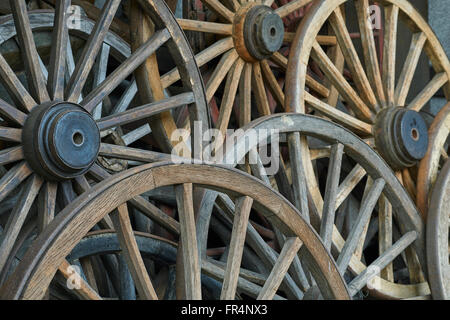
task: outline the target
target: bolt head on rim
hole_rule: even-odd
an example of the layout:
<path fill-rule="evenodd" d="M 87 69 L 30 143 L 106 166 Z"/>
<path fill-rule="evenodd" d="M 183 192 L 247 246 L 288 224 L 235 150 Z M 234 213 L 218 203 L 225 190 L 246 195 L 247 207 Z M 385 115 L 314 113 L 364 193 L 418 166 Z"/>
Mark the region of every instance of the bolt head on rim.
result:
<path fill-rule="evenodd" d="M 23 133 L 23 145 L 25 158 L 35 172 L 49 180 L 58 181 L 73 178 L 86 172 L 95 161 L 98 155 L 100 144 L 100 133 L 95 121 L 81 106 L 71 103 L 64 102 L 62 103 L 51 103 L 38 106 L 33 109 L 24 126 Z"/>
<path fill-rule="evenodd" d="M 398 170 L 413 166 L 425 156 L 428 146 L 428 130 L 424 119 L 418 112 L 404 108 L 398 107 L 396 108 L 388 108 L 381 111 L 377 116 L 374 128 L 375 145 L 377 150 L 390 165 L 394 169 Z"/>

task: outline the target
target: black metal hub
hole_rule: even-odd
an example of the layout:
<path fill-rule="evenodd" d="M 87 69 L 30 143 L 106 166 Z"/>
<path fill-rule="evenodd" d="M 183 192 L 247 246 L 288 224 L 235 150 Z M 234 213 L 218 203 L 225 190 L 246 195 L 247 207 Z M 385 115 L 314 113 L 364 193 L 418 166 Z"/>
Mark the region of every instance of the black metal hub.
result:
<path fill-rule="evenodd" d="M 245 45 L 248 51 L 255 59 L 260 60 L 268 58 L 275 52 L 279 50 L 283 42 L 284 32 L 284 27 L 282 19 L 270 7 L 259 5 L 250 9 L 246 16 L 244 26 L 244 37 Z"/>
<path fill-rule="evenodd" d="M 428 146 L 428 130 L 425 122 L 420 114 L 412 110 L 405 108 L 398 107 L 383 109 L 377 116 L 374 128 L 375 145 L 377 150 L 389 164 L 393 169 L 398 170 L 413 166 L 425 156 Z"/>
<path fill-rule="evenodd" d="M 23 144 L 25 157 L 34 171 L 48 180 L 59 181 L 69 179 L 81 175 L 87 171 L 97 158 L 100 145 L 100 133 L 95 121 L 88 112 L 78 105 L 71 103 L 62 102 L 64 103 L 53 103 L 45 104 L 35 107 L 27 119 L 23 129 Z"/>

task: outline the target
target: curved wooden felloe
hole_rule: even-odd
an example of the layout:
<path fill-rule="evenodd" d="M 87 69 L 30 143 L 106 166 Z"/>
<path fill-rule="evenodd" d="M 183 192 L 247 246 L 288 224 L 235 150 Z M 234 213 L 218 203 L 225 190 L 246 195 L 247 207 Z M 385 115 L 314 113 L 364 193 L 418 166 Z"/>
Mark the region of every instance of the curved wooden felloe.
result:
<path fill-rule="evenodd" d="M 189 105 L 192 113 L 191 120 L 202 120 L 205 109 L 203 89 L 196 66 L 181 30 L 163 1 L 141 1 L 143 15 L 155 25 L 155 34 L 132 53 L 127 42 L 109 30 L 121 0 L 108 1 L 98 13 L 97 20 L 93 21 L 82 15 L 69 24 L 69 0 L 57 1 L 54 12 L 46 10 L 28 12 L 24 0 L 12 1 L 12 14 L 0 19 L 0 44 L 4 45 L 8 41 L 10 48 L 15 46 L 11 41 L 18 41 L 14 52 L 7 51 L 0 59 L 0 79 L 6 92 L 0 101 L 0 163 L 2 170 L 0 181 L 0 207 L 16 194 L 17 201 L 10 211 L 4 231 L 0 239 L 0 277 L 4 279 L 10 265 L 16 239 L 22 239 L 21 229 L 36 202 L 38 211 L 36 223 L 40 232 L 58 212 L 97 181 L 89 171 L 105 169 L 102 178 L 140 163 L 120 160 L 111 154 L 111 149 L 122 154 L 129 144 L 142 141 L 141 150 L 149 146 L 148 140 L 151 130 L 145 119 L 165 111 Z M 38 160 L 34 161 L 34 144 L 28 142 L 38 135 L 34 130 L 37 126 L 36 110 L 68 105 L 79 113 L 88 114 L 92 122 L 91 129 L 99 131 L 100 143 L 91 149 L 99 148 L 98 157 L 94 154 L 93 161 L 99 162 L 80 170 L 80 174 L 64 173 L 64 177 L 42 174 L 49 162 L 42 164 Z M 166 44 L 165 55 L 172 58 L 174 64 L 183 75 L 184 80 L 178 94 L 139 106 L 133 102 L 138 89 L 132 73 L 150 56 L 161 50 Z M 33 35 L 40 32 L 45 40 L 43 44 L 36 44 Z M 40 150 L 51 150 L 56 146 L 46 140 Z M 23 73 L 28 84 L 27 90 L 19 78 L 18 73 Z M 102 226 L 112 227 L 112 222 L 107 219 Z M 156 159 L 169 157 L 155 153 Z M 141 205 L 148 206 L 149 201 L 142 199 Z M 79 146 L 73 133 L 73 143 Z M 87 141 L 82 139 L 81 144 Z"/>
<path fill-rule="evenodd" d="M 406 235 L 409 231 L 417 232 L 417 239 L 414 243 L 415 253 L 410 249 L 406 250 L 408 257 L 418 255 L 422 267 L 416 263 L 410 262 L 411 282 L 417 271 L 417 281 L 409 285 L 394 282 L 393 277 L 383 273 L 377 279 L 379 286 L 371 292 L 375 295 L 384 298 L 399 299 L 426 296 L 430 294 L 428 285 L 423 279 L 420 268 L 426 273 L 426 265 L 424 245 L 424 225 L 414 204 L 385 161 L 366 143 L 348 130 L 320 118 L 298 114 L 284 114 L 264 117 L 254 121 L 230 138 L 234 143 L 223 150 L 224 157 L 217 160 L 233 165 L 242 159 L 253 149 L 259 145 L 267 143 L 267 137 L 261 136 L 256 139 L 250 139 L 255 132 L 249 129 L 259 130 L 264 129 L 271 135 L 275 133 L 286 134 L 290 161 L 290 170 L 281 163 L 279 171 L 287 176 L 288 184 L 278 181 L 273 185 L 286 197 L 291 200 L 304 216 L 311 221 L 328 245 L 341 252 L 346 252 L 340 260 L 342 273 L 348 269 L 354 274 L 363 277 L 367 267 L 361 260 L 363 249 L 361 244 L 367 235 L 367 229 L 374 206 L 378 202 L 378 206 L 391 206 L 390 217 L 382 218 L 382 211 L 378 209 L 380 224 L 378 231 L 381 236 L 378 240 L 383 247 L 379 252 L 379 257 L 388 255 L 388 251 L 395 247 L 393 240 L 392 219 L 396 220 L 402 235 Z M 355 192 L 360 181 L 367 176 L 369 181 L 364 188 L 365 199 L 373 197 L 372 202 L 364 199 L 359 216 L 363 219 L 355 236 L 359 236 L 356 248 L 353 240 L 352 244 L 347 244 L 339 224 L 328 223 L 324 225 L 324 215 L 344 215 L 340 211 L 348 198 Z M 203 199 L 199 218 L 197 223 L 199 243 L 205 245 L 200 249 L 205 254 L 212 207 L 217 194 L 210 191 Z M 317 160 L 330 157 L 326 190 L 323 198 L 318 190 L 314 193 L 313 187 L 318 185 L 312 160 Z M 341 171 L 341 160 L 344 155 L 353 161 L 352 169 L 341 183 L 338 178 Z M 299 139 L 308 139 L 306 137 L 319 139 L 326 143 L 318 148 L 301 146 Z M 269 183 L 261 172 L 265 169 L 253 164 L 252 173 Z M 308 163 L 301 163 L 304 158 L 310 159 Z M 352 255 L 347 251 L 356 250 Z M 325 214 L 324 208 L 328 208 L 328 213 Z M 308 209 L 308 197 L 311 210 Z M 391 261 L 397 256 L 391 256 Z M 317 197 L 311 199 L 309 195 Z M 357 219 L 356 215 L 350 219 Z M 392 268 L 388 262 L 388 269 Z M 377 220 L 374 216 L 371 220 Z"/>
<path fill-rule="evenodd" d="M 427 222 L 427 253 L 429 273 L 429 279 L 432 295 L 434 299 L 442 300 L 446 300 L 450 299 L 449 257 L 449 234 L 450 194 L 450 161 L 447 160 L 437 179 L 433 188 Z"/>
<path fill-rule="evenodd" d="M 200 277 L 201 269 L 217 277 L 217 268 L 198 258 L 196 242 L 192 192 L 193 185 L 216 189 L 229 195 L 236 200 L 235 222 L 233 228 L 240 225 L 236 220 L 245 222 L 252 207 L 261 212 L 281 230 L 288 237 L 270 275 L 257 296 L 263 299 L 272 298 L 283 280 L 283 276 L 303 242 L 301 254 L 324 297 L 342 299 L 348 298 L 346 286 L 329 254 L 315 232 L 292 205 L 273 190 L 254 178 L 235 170 L 213 165 L 156 163 L 128 170 L 98 184 L 67 207 L 53 220 L 28 250 L 19 266 L 1 289 L 1 297 L 7 299 L 38 299 L 42 298 L 55 273 L 65 258 L 97 222 L 114 210 L 113 218 L 122 248 L 126 250 L 126 257 L 130 270 L 135 270 L 134 279 L 141 297 L 156 298 L 152 291 L 151 280 L 138 270 L 143 258 L 134 249 L 137 240 L 127 231 L 130 226 L 126 202 L 147 191 L 169 185 L 175 185 L 178 191 L 177 198 L 180 221 L 180 237 L 183 251 L 185 294 L 188 299 L 201 299 Z M 232 263 L 227 263 L 224 283 L 228 285 L 222 288 L 222 297 L 232 296 L 238 286 L 239 264 L 235 255 Z M 244 239 L 232 237 L 231 244 L 238 250 L 242 247 Z M 149 295 L 143 295 L 148 289 Z"/>
<path fill-rule="evenodd" d="M 288 67 L 289 73 L 286 84 L 286 104 L 290 106 L 292 111 L 304 113 L 311 111 L 318 115 L 323 116 L 346 127 L 371 142 L 382 133 L 376 132 L 380 113 L 392 108 L 420 112 L 441 88 L 448 102 L 450 98 L 450 63 L 440 43 L 428 24 L 407 0 L 395 0 L 377 1 L 384 13 L 384 27 L 383 58 L 380 62 L 369 17 L 369 6 L 374 2 L 367 0 L 357 0 L 353 2 L 342 0 L 316 1 L 297 30 L 292 46 Z M 332 82 L 341 97 L 341 108 L 336 108 L 328 103 L 308 89 L 308 85 L 304 80 L 309 71 L 308 67 L 312 62 L 316 64 L 326 80 Z M 314 38 L 324 26 L 331 26 L 336 34 L 338 46 L 343 53 L 348 68 L 343 75 Z M 358 53 L 340 9 L 343 5 L 352 6 L 356 9 L 363 52 L 364 62 Z M 412 85 L 417 81 L 421 81 L 424 77 L 418 77 L 417 69 L 419 58 L 423 53 L 433 67 L 435 75 L 414 98 L 410 92 Z M 398 168 L 391 164 L 396 170 L 396 174 L 414 200 L 422 182 L 416 175 L 414 170 L 407 166 Z M 396 69 L 398 45 L 397 30 L 404 25 L 410 33 L 412 39 L 409 51 L 403 63 L 402 69 Z M 380 153 L 382 148 L 375 145 Z"/>

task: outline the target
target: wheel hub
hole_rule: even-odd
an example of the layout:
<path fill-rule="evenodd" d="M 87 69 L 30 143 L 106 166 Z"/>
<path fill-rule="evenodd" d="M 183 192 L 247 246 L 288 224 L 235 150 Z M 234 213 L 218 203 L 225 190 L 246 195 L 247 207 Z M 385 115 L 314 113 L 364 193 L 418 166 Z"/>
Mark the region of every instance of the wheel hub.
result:
<path fill-rule="evenodd" d="M 284 32 L 284 25 L 282 20 L 279 15 L 274 12 L 270 7 L 262 5 L 251 5 L 242 9 L 235 20 L 235 33 L 236 31 L 235 40 L 238 38 L 236 46 L 237 50 L 244 59 L 248 61 L 262 60 L 267 58 L 280 49 L 283 42 Z"/>
<path fill-rule="evenodd" d="M 97 158 L 100 144 L 100 133 L 95 121 L 81 106 L 71 103 L 63 102 L 65 103 L 58 103 L 44 104 L 34 108 L 27 120 L 24 126 L 23 133 L 23 143 L 25 158 L 33 169 L 42 176 L 50 180 L 54 180 L 58 181 L 72 178 L 82 174 L 88 170 Z"/>
<path fill-rule="evenodd" d="M 420 113 L 404 108 L 399 107 L 395 108 L 390 108 L 382 110 L 377 116 L 374 128 L 375 145 L 377 150 L 389 164 L 393 169 L 398 170 L 412 166 L 422 159 L 426 154 L 428 146 L 428 133 L 426 124 Z"/>

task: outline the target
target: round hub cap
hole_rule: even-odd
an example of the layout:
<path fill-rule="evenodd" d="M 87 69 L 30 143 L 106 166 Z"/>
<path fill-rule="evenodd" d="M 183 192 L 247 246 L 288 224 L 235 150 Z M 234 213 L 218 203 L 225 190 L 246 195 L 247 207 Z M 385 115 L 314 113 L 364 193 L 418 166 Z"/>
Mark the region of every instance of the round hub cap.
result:
<path fill-rule="evenodd" d="M 25 157 L 33 169 L 39 174 L 50 180 L 63 180 L 72 178 L 82 174 L 87 171 L 96 159 L 99 151 L 100 141 L 100 133 L 95 121 L 83 108 L 75 104 L 69 103 L 60 103 L 58 104 L 48 104 L 39 106 L 34 109 L 26 121 L 23 132 L 23 140 Z"/>
<path fill-rule="evenodd" d="M 274 53 L 279 50 L 283 42 L 284 32 L 284 27 L 282 19 L 270 7 L 259 5 L 251 8 L 246 15 L 244 26 L 244 35 L 245 45 L 249 53 L 255 58 L 259 60 L 265 59 L 269 57 Z"/>
<path fill-rule="evenodd" d="M 428 130 L 425 122 L 421 115 L 415 111 L 404 108 L 389 108 L 383 110 L 378 114 L 374 128 L 375 144 L 378 151 L 390 165 L 393 168 L 398 170 L 412 166 L 422 159 L 426 154 L 428 146 Z"/>

